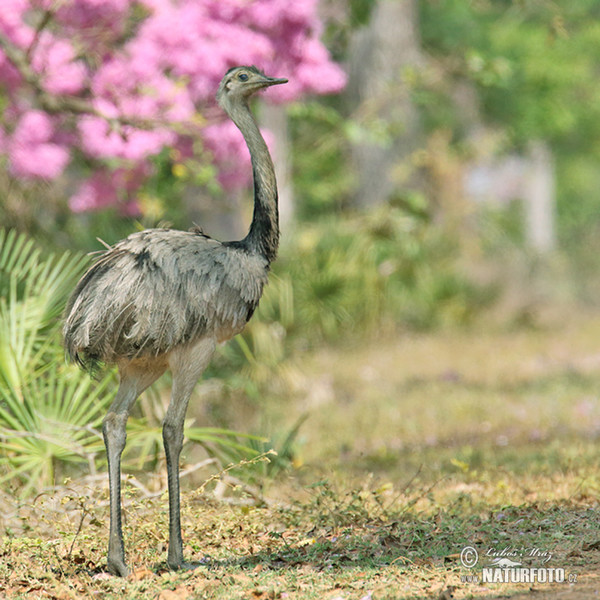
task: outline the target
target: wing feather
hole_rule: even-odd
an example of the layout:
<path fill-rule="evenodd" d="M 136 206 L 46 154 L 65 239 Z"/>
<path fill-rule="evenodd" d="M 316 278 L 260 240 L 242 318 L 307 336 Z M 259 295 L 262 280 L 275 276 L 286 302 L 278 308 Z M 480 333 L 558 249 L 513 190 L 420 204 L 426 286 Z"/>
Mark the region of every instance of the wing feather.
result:
<path fill-rule="evenodd" d="M 173 230 L 146 230 L 132 235 L 109 250 L 84 274 L 73 293 L 67 307 L 64 331 L 65 345 L 71 358 L 84 362 L 94 361 L 113 362 L 121 357 L 155 356 L 207 334 L 223 341 L 241 330 L 256 307 L 267 279 L 268 263 L 264 258 L 196 233 Z"/>

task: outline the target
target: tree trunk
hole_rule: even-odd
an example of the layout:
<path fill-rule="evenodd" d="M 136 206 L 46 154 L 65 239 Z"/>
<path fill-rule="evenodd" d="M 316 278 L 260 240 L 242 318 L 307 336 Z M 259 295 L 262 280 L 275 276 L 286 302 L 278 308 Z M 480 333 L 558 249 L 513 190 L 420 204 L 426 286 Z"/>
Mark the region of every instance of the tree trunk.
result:
<path fill-rule="evenodd" d="M 277 182 L 279 202 L 279 218 L 282 235 L 285 236 L 293 224 L 295 209 L 291 170 L 290 147 L 287 112 L 284 105 L 267 104 L 262 107 L 260 118 L 261 124 L 268 133 L 273 141 L 273 145 L 270 149 L 274 164 Z"/>
<path fill-rule="evenodd" d="M 529 152 L 530 165 L 524 183 L 525 215 L 527 239 L 529 246 L 541 254 L 554 250 L 556 245 L 554 220 L 555 210 L 555 192 L 554 167 L 552 154 L 547 144 L 540 142 L 530 143 Z"/>
<path fill-rule="evenodd" d="M 404 191 L 420 187 L 418 172 L 410 156 L 421 146 L 421 133 L 418 112 L 411 99 L 408 78 L 410 71 L 418 69 L 423 62 L 418 33 L 417 0 L 379 0 L 373 10 L 369 24 L 356 31 L 350 47 L 349 60 L 349 81 L 347 95 L 353 110 L 353 117 L 359 124 L 359 138 L 352 149 L 352 157 L 357 179 L 354 203 L 358 208 L 383 204 Z"/>

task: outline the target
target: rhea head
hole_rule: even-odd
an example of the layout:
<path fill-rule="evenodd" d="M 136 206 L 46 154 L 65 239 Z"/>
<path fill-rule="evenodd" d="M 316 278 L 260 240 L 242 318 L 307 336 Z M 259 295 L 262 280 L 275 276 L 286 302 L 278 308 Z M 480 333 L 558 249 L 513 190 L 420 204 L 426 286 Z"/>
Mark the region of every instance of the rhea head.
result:
<path fill-rule="evenodd" d="M 288 79 L 284 78 L 275 78 L 269 77 L 253 66 L 238 66 L 228 70 L 221 82 L 216 96 L 219 104 L 222 108 L 228 112 L 231 105 L 236 103 L 245 103 L 251 95 L 260 90 L 273 85 L 287 83 Z"/>

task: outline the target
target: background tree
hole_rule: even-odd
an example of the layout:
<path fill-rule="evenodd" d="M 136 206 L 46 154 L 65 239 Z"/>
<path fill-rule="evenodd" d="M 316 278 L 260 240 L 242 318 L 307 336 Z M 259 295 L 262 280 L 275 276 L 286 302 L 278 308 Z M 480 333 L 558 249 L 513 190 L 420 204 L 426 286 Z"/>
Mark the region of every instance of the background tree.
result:
<path fill-rule="evenodd" d="M 352 163 L 357 172 L 353 205 L 365 207 L 381 205 L 400 193 L 418 187 L 418 170 L 412 162 L 410 155 L 423 145 L 419 113 L 411 95 L 411 81 L 424 62 L 420 47 L 417 3 L 413 0 L 378 0 L 366 14 L 366 22 L 355 29 L 352 35 L 348 52 L 349 80 L 347 95 L 352 112 L 352 119 L 356 122 L 358 135 L 352 147 Z"/>
<path fill-rule="evenodd" d="M 555 159 L 559 241 L 573 248 L 573 241 L 592 231 L 590 224 L 597 221 L 597 210 L 593 190 L 600 184 L 597 169 L 600 104 L 594 100 L 600 97 L 597 56 L 600 49 L 600 3 L 594 0 L 573 3 L 565 1 L 532 3 L 520 1 L 465 3 L 456 0 L 428 1 L 419 4 L 420 33 L 424 50 L 427 54 L 429 69 L 422 74 L 416 95 L 428 132 L 443 129 L 451 132 L 449 149 L 467 160 L 486 154 L 526 153 L 531 143 L 547 145 Z"/>
<path fill-rule="evenodd" d="M 276 100 L 287 101 L 306 93 L 324 94 L 339 90 L 345 83 L 344 73 L 330 59 L 319 39 L 320 29 L 315 0 L 303 0 L 292 4 L 278 0 L 185 0 L 179 3 L 168 0 L 109 0 L 100 3 L 93 0 L 7 0 L 0 15 L 0 86 L 4 98 L 1 115 L 0 149 L 10 173 L 16 178 L 56 180 L 74 160 L 88 171 L 71 195 L 69 204 L 73 211 L 86 211 L 118 204 L 124 212 L 139 212 L 137 193 L 155 168 L 152 161 L 168 146 L 173 163 L 179 163 L 199 152 L 198 139 L 218 167 L 219 182 L 233 189 L 248 182 L 248 159 L 241 135 L 214 110 L 214 92 L 225 70 L 236 64 L 256 64 L 271 73 L 285 73 L 291 82 L 287 90 L 274 94 Z"/>

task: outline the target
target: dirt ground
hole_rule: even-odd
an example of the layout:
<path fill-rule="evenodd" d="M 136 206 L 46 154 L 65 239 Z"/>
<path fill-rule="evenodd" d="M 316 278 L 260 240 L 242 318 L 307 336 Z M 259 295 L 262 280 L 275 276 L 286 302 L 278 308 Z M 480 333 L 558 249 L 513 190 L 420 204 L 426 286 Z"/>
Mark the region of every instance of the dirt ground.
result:
<path fill-rule="evenodd" d="M 162 471 L 151 482 L 132 472 L 124 481 L 125 539 L 132 575 L 123 581 L 104 574 L 108 516 L 106 477 L 76 480 L 33 498 L 19 499 L 7 490 L 0 491 L 0 599 L 132 598 L 185 599 L 397 600 L 401 598 L 555 600 L 600 598 L 600 479 L 598 469 L 600 426 L 600 318 L 582 316 L 546 328 L 514 331 L 474 331 L 411 336 L 307 355 L 298 368 L 305 376 L 293 402 L 264 408 L 284 432 L 304 414 L 309 414 L 298 439 L 293 468 L 263 482 L 262 489 L 252 488 L 241 478 L 226 482 L 227 494 L 197 490 L 203 472 L 183 481 L 183 533 L 188 557 L 201 563 L 195 571 L 172 574 L 165 569 L 167 515 Z M 566 583 L 475 583 L 465 578 L 478 575 L 503 548 L 552 553 L 548 567 L 565 569 Z M 468 545 L 477 549 L 481 560 L 473 570 L 461 565 L 460 554 Z M 539 556 L 529 556 L 521 566 L 544 567 Z"/>

